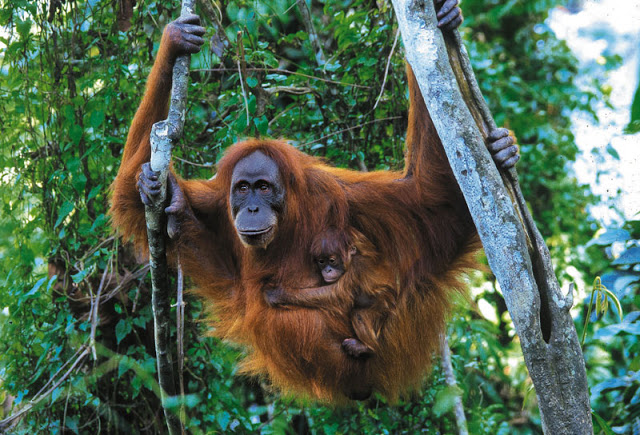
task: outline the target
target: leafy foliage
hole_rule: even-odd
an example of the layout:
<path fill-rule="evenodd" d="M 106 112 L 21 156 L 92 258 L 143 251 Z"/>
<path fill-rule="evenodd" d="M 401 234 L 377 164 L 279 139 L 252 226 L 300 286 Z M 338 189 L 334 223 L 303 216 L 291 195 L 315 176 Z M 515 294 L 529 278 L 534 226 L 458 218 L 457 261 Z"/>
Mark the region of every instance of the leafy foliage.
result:
<path fill-rule="evenodd" d="M 112 235 L 108 215 L 108 187 L 115 176 L 129 124 L 140 99 L 163 26 L 178 15 L 178 0 L 142 2 L 129 11 L 127 2 L 100 0 L 33 2 L 18 0 L 0 5 L 0 22 L 8 24 L 0 35 L 0 277 L 0 393 L 13 395 L 15 410 L 35 399 L 42 388 L 47 394 L 16 427 L 16 433 L 61 432 L 88 433 L 98 427 L 108 432 L 162 432 L 152 344 L 153 337 L 146 270 L 129 248 Z M 232 0 L 204 17 L 213 43 L 193 58 L 184 144 L 175 153 L 175 168 L 186 177 L 207 177 L 224 149 L 241 138 L 254 135 L 288 138 L 301 149 L 344 167 L 373 170 L 402 167 L 407 103 L 401 43 L 394 47 L 397 30 L 390 2 L 367 0 L 322 0 L 311 2 L 311 12 L 325 58 L 319 56 L 293 0 L 248 1 Z M 272 396 L 259 381 L 234 377 L 239 350 L 205 336 L 199 300 L 188 299 L 185 385 L 188 428 L 196 432 L 327 433 L 454 432 L 451 398 L 461 393 L 472 433 L 532 433 L 540 430 L 532 401 L 526 401 L 529 386 L 502 298 L 485 278 L 474 277 L 479 284 L 470 310 L 461 309 L 451 325 L 454 366 L 461 391 L 448 389 L 437 369 L 424 392 L 392 406 L 379 399 L 343 411 Z M 585 208 L 596 199 L 574 177 L 570 166 L 578 152 L 573 140 L 569 115 L 574 109 L 591 113 L 591 103 L 602 96 L 596 83 L 588 93 L 579 92 L 575 85 L 576 63 L 567 47 L 543 24 L 547 10 L 558 2 L 547 0 L 505 2 L 465 0 L 465 38 L 480 83 L 498 122 L 516 131 L 522 148 L 521 183 L 562 275 L 563 265 L 596 268 L 594 249 L 577 256 L 575 248 L 587 242 L 593 230 Z M 638 381 L 622 376 L 620 385 L 601 387 L 593 397 L 604 418 L 621 422 L 626 409 L 607 409 L 604 396 L 618 392 L 631 404 L 628 387 Z M 605 382 L 617 374 L 610 360 L 595 357 L 607 351 L 594 342 L 592 381 Z M 47 381 L 65 374 L 80 349 L 90 350 L 65 381 L 54 389 Z M 495 306 L 495 319 L 487 320 L 475 303 Z M 629 352 L 631 342 L 619 343 L 620 352 Z M 100 291 L 100 310 L 92 312 Z M 634 337 L 625 330 L 614 337 Z M 628 272 L 632 264 L 619 266 Z"/>
<path fill-rule="evenodd" d="M 585 349 L 585 354 L 588 371 L 592 405 L 600 420 L 615 433 L 634 433 L 640 425 L 640 357 L 637 350 L 640 345 L 640 296 L 638 291 L 640 282 L 640 221 L 632 219 L 619 228 L 612 228 L 601 232 L 590 244 L 604 249 L 611 260 L 611 267 L 602 277 L 602 282 L 619 300 L 625 315 L 621 322 L 615 309 L 600 315 L 596 312 L 591 316 Z M 589 310 L 582 314 L 588 316 Z"/>

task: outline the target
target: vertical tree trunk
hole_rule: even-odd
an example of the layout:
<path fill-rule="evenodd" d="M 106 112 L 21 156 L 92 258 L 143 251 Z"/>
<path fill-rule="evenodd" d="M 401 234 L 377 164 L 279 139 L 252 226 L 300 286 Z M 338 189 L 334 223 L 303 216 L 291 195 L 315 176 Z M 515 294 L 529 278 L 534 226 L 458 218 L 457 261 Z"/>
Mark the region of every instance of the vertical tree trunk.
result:
<path fill-rule="evenodd" d="M 168 118 L 153 125 L 151 133 L 151 168 L 158 173 L 162 185 L 161 192 L 161 199 L 158 206 L 146 207 L 145 214 L 147 225 L 152 282 L 152 302 L 154 321 L 154 335 L 158 375 L 163 409 L 169 433 L 173 435 L 185 433 L 177 413 L 177 409 L 168 409 L 167 399 L 176 395 L 176 389 L 171 356 L 170 335 L 170 303 L 171 297 L 168 280 L 165 237 L 166 231 L 166 216 L 164 210 L 166 206 L 166 183 L 173 144 L 181 138 L 186 110 L 187 91 L 190 56 L 184 55 L 177 58 L 173 71 L 171 99 Z M 183 0 L 181 16 L 194 14 L 194 0 Z"/>
<path fill-rule="evenodd" d="M 407 59 L 411 65 L 457 180 L 462 190 L 479 233 L 491 268 L 498 280 L 521 343 L 523 354 L 537 393 L 544 432 L 550 434 L 585 434 L 593 432 L 584 361 L 576 331 L 569 311 L 573 302 L 571 293 L 565 296 L 561 291 L 552 269 L 548 250 L 521 200 L 515 174 L 507 175 L 512 194 L 507 189 L 486 148 L 480 126 L 491 127 L 491 122 L 468 90 L 476 83 L 468 83 L 472 78 L 461 63 L 466 55 L 463 49 L 450 57 L 442 33 L 437 26 L 434 6 L 432 0 L 392 0 L 403 37 Z"/>

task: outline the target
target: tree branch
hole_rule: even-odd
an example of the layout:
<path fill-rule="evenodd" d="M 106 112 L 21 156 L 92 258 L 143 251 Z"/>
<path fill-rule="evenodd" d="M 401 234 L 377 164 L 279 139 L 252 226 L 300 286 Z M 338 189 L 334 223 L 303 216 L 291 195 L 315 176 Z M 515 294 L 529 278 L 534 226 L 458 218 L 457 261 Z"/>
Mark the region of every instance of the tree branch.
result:
<path fill-rule="evenodd" d="M 518 190 L 515 195 L 516 208 L 486 148 L 481 129 L 496 125 L 473 97 L 472 70 L 463 68 L 466 53 L 455 39 L 457 35 L 447 36 L 454 39 L 446 43 L 437 25 L 433 2 L 429 0 L 393 0 L 408 59 L 420 86 L 428 109 L 445 148 L 449 161 L 466 200 L 484 247 L 490 265 L 499 282 L 521 343 L 523 354 L 537 393 L 544 433 L 557 434 L 593 433 L 584 360 L 569 309 L 569 300 L 561 291 L 552 268 L 548 251 L 524 204 L 514 176 L 510 175 L 509 183 Z M 541 321 L 541 314 L 549 314 L 549 322 Z"/>

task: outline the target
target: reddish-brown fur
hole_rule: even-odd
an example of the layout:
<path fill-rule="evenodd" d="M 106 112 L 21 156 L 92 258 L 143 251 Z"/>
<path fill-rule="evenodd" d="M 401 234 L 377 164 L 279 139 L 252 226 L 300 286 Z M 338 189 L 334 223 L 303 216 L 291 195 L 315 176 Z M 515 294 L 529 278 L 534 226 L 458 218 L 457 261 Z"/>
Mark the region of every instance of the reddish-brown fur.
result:
<path fill-rule="evenodd" d="M 311 253 L 314 259 L 323 256 L 336 256 L 344 268 L 344 274 L 334 283 L 317 287 L 310 287 L 291 289 L 285 292 L 279 287 L 275 293 L 268 293 L 267 301 L 274 306 L 292 306 L 328 310 L 339 316 L 349 316 L 356 338 L 362 343 L 349 352 L 354 356 L 367 357 L 379 351 L 379 337 L 386 319 L 394 309 L 398 295 L 396 279 L 390 265 L 368 239 L 354 228 L 342 229 L 331 227 L 314 237 L 311 247 Z"/>
<path fill-rule="evenodd" d="M 279 389 L 312 398 L 337 401 L 371 388 L 392 399 L 420 384 L 445 327 L 445 317 L 450 308 L 451 292 L 462 288 L 458 277 L 466 267 L 473 266 L 472 255 L 477 246 L 476 232 L 410 68 L 408 72 L 411 103 L 407 136 L 407 159 L 405 172 L 390 171 L 363 173 L 330 167 L 279 140 L 247 140 L 229 148 L 218 166 L 217 176 L 211 180 L 178 180 L 197 219 L 182 223 L 179 240 L 173 243 L 172 252 L 179 252 L 185 273 L 192 278 L 210 310 L 214 335 L 246 346 L 248 354 L 241 365 L 244 372 L 266 377 Z M 369 240 L 392 276 L 397 295 L 387 316 L 376 356 L 365 360 L 350 358 L 340 348 L 341 341 L 353 334 L 348 316 L 334 309 L 280 308 L 268 306 L 262 294 L 266 284 L 277 284 L 289 292 L 301 287 L 300 282 L 320 282 L 309 253 L 313 236 L 327 227 L 326 216 L 332 216 L 331 226 L 355 228 Z M 113 185 L 112 212 L 113 223 L 125 238 L 133 238 L 138 248 L 145 252 L 147 242 L 143 207 L 135 184 L 141 166 L 150 157 L 149 134 L 152 124 L 166 117 L 173 57 L 164 38 L 149 78 L 144 98 L 131 126 L 118 175 Z M 229 199 L 231 174 L 237 162 L 258 149 L 278 164 L 286 193 L 286 206 L 275 237 L 266 250 L 245 248 L 238 240 L 230 214 Z"/>
<path fill-rule="evenodd" d="M 387 318 L 396 308 L 396 302 L 398 295 L 397 283 L 389 262 L 385 260 L 366 237 L 354 229 L 350 229 L 348 238 L 344 241 L 339 241 L 340 246 L 325 246 L 325 250 L 333 247 L 339 250 L 331 249 L 325 252 L 339 252 L 345 266 L 345 273 L 335 284 L 331 285 L 331 293 L 337 296 L 337 302 L 333 304 L 344 309 L 349 309 L 348 313 L 356 338 L 361 342 L 374 354 L 378 354 L 380 350 L 380 337 L 384 335 L 383 328 Z M 350 252 L 351 247 L 355 248 L 355 253 Z"/>

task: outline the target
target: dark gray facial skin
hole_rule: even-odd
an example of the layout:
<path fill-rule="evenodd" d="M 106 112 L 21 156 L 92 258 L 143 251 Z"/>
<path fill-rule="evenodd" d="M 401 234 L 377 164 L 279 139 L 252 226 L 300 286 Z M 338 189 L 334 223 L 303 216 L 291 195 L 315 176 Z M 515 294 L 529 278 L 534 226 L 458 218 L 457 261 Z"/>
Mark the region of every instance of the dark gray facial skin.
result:
<path fill-rule="evenodd" d="M 325 282 L 325 283 L 330 284 L 337 281 L 344 273 L 345 268 L 341 260 L 335 255 L 331 255 L 327 256 L 321 256 L 315 259 L 316 261 Z"/>
<path fill-rule="evenodd" d="M 232 215 L 237 233 L 241 241 L 245 246 L 265 249 L 275 236 L 279 216 L 284 208 L 285 193 L 278 168 L 275 162 L 260 151 L 256 151 L 238 162 L 233 170 L 231 183 L 230 200 Z"/>

